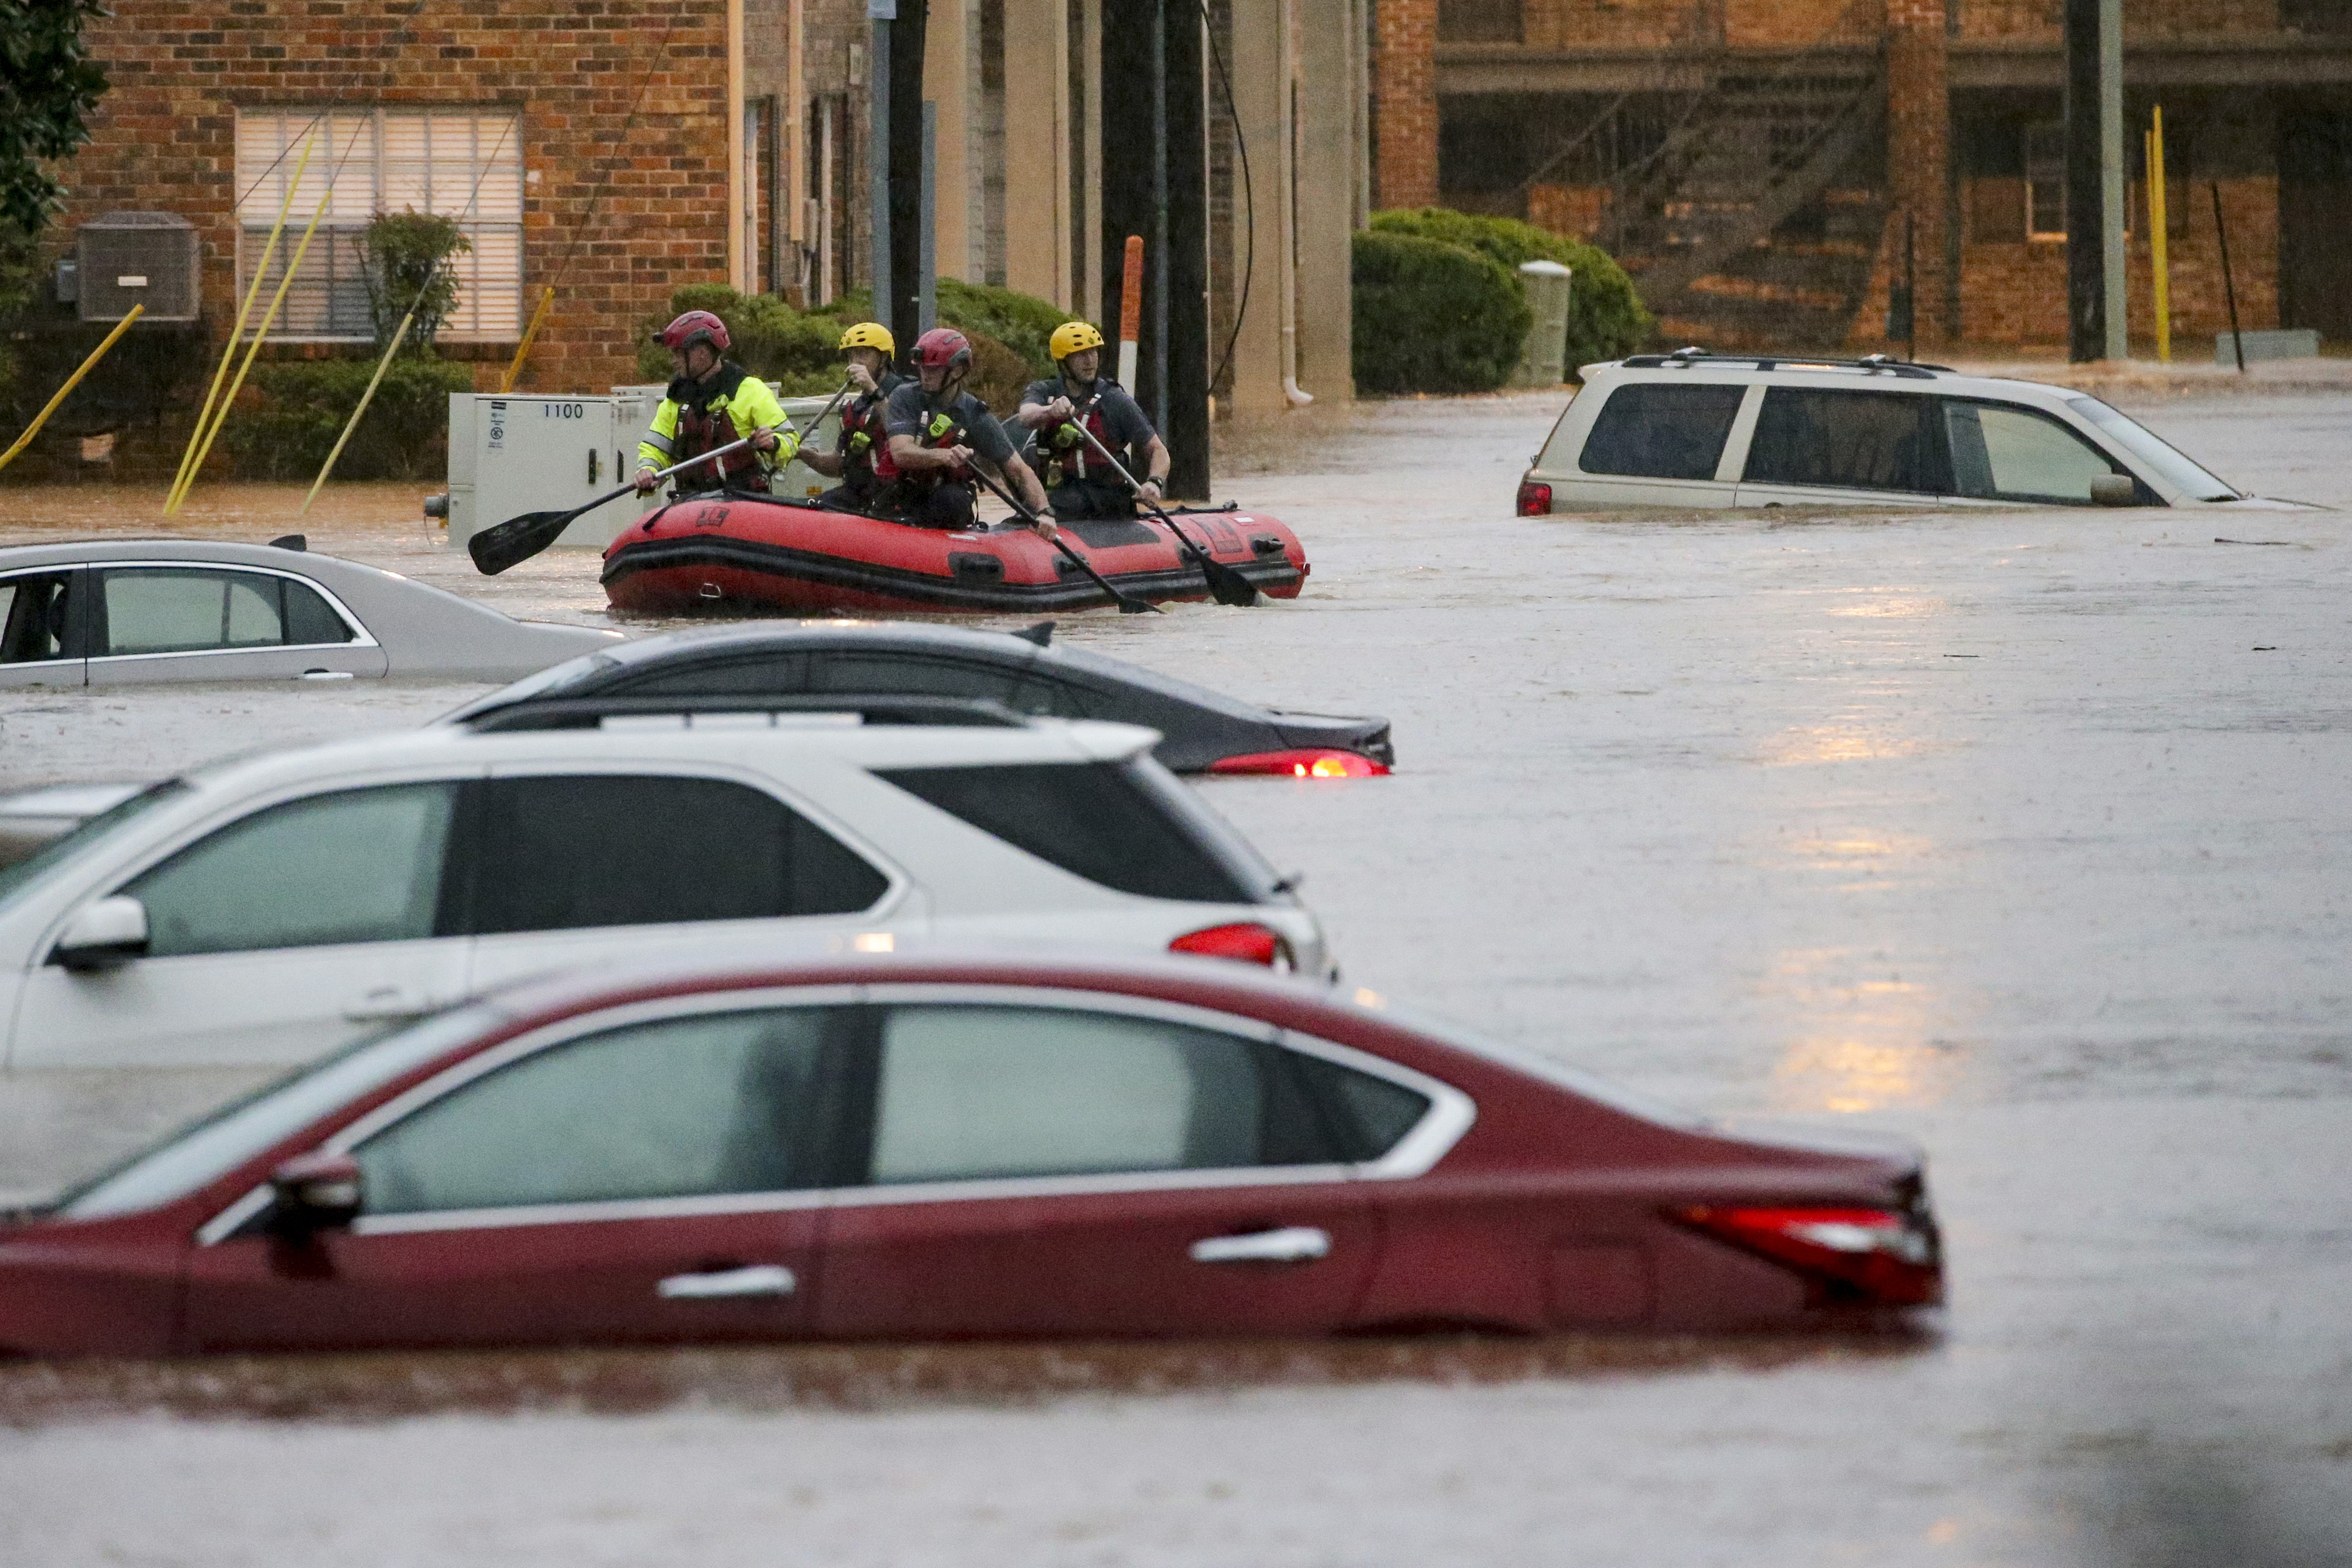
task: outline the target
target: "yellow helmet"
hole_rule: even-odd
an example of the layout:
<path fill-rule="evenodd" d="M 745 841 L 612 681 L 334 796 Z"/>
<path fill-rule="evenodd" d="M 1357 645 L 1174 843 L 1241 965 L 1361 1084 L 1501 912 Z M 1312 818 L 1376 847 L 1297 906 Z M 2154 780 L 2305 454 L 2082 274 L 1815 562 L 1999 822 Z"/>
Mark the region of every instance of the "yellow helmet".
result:
<path fill-rule="evenodd" d="M 853 324 L 844 332 L 838 346 L 843 351 L 853 348 L 866 348 L 877 350 L 888 356 L 895 356 L 895 342 L 889 331 L 878 323 L 868 321 Z"/>
<path fill-rule="evenodd" d="M 1056 364 L 1073 354 L 1086 350 L 1101 348 L 1106 341 L 1097 329 L 1084 320 L 1070 320 L 1055 329 L 1049 340 L 1049 353 Z"/>

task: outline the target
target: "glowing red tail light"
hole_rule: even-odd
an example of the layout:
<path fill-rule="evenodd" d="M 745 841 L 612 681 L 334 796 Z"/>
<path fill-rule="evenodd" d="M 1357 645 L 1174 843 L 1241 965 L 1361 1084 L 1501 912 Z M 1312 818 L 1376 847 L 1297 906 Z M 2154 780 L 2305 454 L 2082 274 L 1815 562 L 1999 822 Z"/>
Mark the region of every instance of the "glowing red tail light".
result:
<path fill-rule="evenodd" d="M 1525 479 L 1518 485 L 1517 495 L 1517 515 L 1523 517 L 1549 515 L 1552 508 L 1552 489 L 1548 484 Z"/>
<path fill-rule="evenodd" d="M 1211 763 L 1208 771 L 1213 774 L 1282 775 L 1301 778 L 1351 778 L 1387 775 L 1391 770 L 1388 766 L 1368 756 L 1342 749 L 1310 747 L 1228 757 Z"/>
<path fill-rule="evenodd" d="M 1227 958 L 1262 965 L 1286 972 L 1296 966 L 1288 941 L 1274 929 L 1257 923 L 1236 923 L 1204 928 L 1178 937 L 1170 944 L 1170 951 Z"/>
<path fill-rule="evenodd" d="M 1825 1207 L 1717 1207 L 1701 1206 L 1680 1210 L 1676 1218 L 1722 1239 L 1795 1269 L 1825 1288 L 1820 1291 L 1822 1304 L 1902 1306 L 1937 1304 L 1943 1300 L 1940 1245 L 1933 1222 L 1924 1213 L 1874 1208 Z"/>

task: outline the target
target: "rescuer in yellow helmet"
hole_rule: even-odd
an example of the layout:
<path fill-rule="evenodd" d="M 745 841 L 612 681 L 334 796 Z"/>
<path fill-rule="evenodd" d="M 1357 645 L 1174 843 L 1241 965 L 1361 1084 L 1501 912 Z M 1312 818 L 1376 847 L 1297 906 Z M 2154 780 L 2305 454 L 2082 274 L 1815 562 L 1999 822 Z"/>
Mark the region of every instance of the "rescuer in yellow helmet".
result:
<path fill-rule="evenodd" d="M 908 379 L 891 369 L 896 345 L 887 329 L 867 320 L 847 328 L 838 343 L 846 361 L 845 375 L 857 392 L 842 405 L 839 436 L 832 452 L 803 452 L 802 460 L 821 475 L 842 481 L 816 499 L 815 504 L 834 510 L 867 511 L 883 486 L 874 470 L 874 449 L 885 441 L 881 420 L 890 394 Z"/>
<path fill-rule="evenodd" d="M 1154 505 L 1161 502 L 1171 462 L 1168 451 L 1132 395 L 1100 372 L 1104 339 L 1097 327 L 1075 319 L 1058 326 L 1049 340 L 1049 351 L 1059 371 L 1058 376 L 1034 382 L 1024 391 L 1016 418 L 1031 434 L 1035 461 L 1057 519 L 1133 517 L 1136 498 L 1108 458 L 1087 441 L 1081 430 L 1088 432 L 1144 481 L 1140 495 Z"/>

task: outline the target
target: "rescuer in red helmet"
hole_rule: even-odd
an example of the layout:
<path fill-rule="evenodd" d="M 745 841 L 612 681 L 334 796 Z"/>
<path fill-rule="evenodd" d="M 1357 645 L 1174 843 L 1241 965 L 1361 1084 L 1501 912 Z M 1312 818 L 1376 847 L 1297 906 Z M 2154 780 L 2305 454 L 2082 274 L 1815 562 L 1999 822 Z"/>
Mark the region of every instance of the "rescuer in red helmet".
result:
<path fill-rule="evenodd" d="M 900 387 L 890 395 L 885 413 L 886 446 L 877 459 L 876 472 L 885 482 L 879 507 L 919 526 L 952 529 L 971 528 L 974 519 L 973 465 L 982 461 L 1002 472 L 1009 486 L 1037 519 L 1031 526 L 1049 540 L 1055 534 L 1044 491 L 998 421 L 980 400 L 963 389 L 972 363 L 971 345 L 962 333 L 948 328 L 934 328 L 919 338 L 913 353 L 919 382 Z"/>
<path fill-rule="evenodd" d="M 655 489 L 656 472 L 752 435 L 753 444 L 675 476 L 677 495 L 725 488 L 766 493 L 771 474 L 793 458 L 798 444 L 776 396 L 764 382 L 724 359 L 730 339 L 723 320 L 709 311 L 694 310 L 679 315 L 663 330 L 659 340 L 671 350 L 677 372 L 639 446 L 635 487 L 642 496 Z"/>

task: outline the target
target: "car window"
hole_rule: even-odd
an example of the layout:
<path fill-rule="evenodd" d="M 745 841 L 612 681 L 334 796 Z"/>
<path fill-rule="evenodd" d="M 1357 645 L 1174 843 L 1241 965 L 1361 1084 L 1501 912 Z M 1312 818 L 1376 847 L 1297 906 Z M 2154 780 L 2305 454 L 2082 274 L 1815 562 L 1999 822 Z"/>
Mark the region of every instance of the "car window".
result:
<path fill-rule="evenodd" d="M 2239 492 L 2201 467 L 2151 432 L 2104 402 L 2084 394 L 2065 399 L 2068 407 L 2100 428 L 2111 439 L 2156 469 L 2160 476 L 2189 496 L 2207 502 L 2239 499 Z"/>
<path fill-rule="evenodd" d="M 1969 497 L 2090 505 L 2092 480 L 2116 472 L 2115 465 L 2083 438 L 2046 414 L 2023 407 L 1941 399 L 1956 493 Z"/>
<path fill-rule="evenodd" d="M 1209 903 L 1252 903 L 1252 896 L 1228 866 L 1162 800 L 1135 779 L 1128 764 L 1100 763 L 951 767 L 883 771 L 877 776 L 987 833 L 1077 876 L 1118 891 L 1144 896 Z"/>
<path fill-rule="evenodd" d="M 817 686 L 827 693 L 914 695 L 975 700 L 1010 701 L 1021 673 L 1014 668 L 979 659 L 953 660 L 891 653 L 859 651 L 819 651 L 812 655 Z"/>
<path fill-rule="evenodd" d="M 190 786 L 180 779 L 163 781 L 134 793 L 106 810 L 89 818 L 47 842 L 25 859 L 0 869 L 0 909 L 5 907 L 61 864 L 80 857 L 135 816 L 188 791 Z"/>
<path fill-rule="evenodd" d="M 634 678 L 621 677 L 604 689 L 613 694 L 635 696 L 751 695 L 789 695 L 810 690 L 806 654 L 794 653 L 731 659 L 712 659 L 676 667 L 664 667 Z"/>
<path fill-rule="evenodd" d="M 394 1214 L 788 1190 L 824 1184 L 824 1166 L 818 1141 L 827 1009 L 749 1010 L 634 1025 L 551 1047 L 474 1079 L 357 1145 L 369 1214 Z"/>
<path fill-rule="evenodd" d="M 1908 393 L 1775 387 L 1766 392 L 1746 464 L 1746 482 L 1947 494 L 1940 453 L 1932 421 L 1936 400 Z"/>
<path fill-rule="evenodd" d="M 1286 1051 L 1285 1058 L 1315 1101 L 1329 1129 L 1338 1157 L 1351 1162 L 1370 1162 L 1385 1155 L 1430 1112 L 1432 1103 L 1426 1095 L 1391 1081 L 1317 1056 Z"/>
<path fill-rule="evenodd" d="M 1586 440 L 1577 465 L 1589 474 L 1698 480 L 1714 480 L 1720 456 L 1746 391 L 1743 386 L 1715 383 L 1639 383 L 1617 387 L 1609 393 Z"/>
<path fill-rule="evenodd" d="M 1269 1098 L 1258 1045 L 1237 1037 L 1163 1020 L 1094 1012 L 1010 1007 L 907 1006 L 891 1009 L 883 1027 L 870 1167 L 876 1184 L 1251 1166 L 1268 1163 L 1269 1148 L 1315 1161 L 1322 1154 L 1311 1127 L 1304 1139 L 1267 1128 Z"/>
<path fill-rule="evenodd" d="M 1015 711 L 1026 715 L 1076 719 L 1109 714 L 1113 706 L 1102 695 L 1092 693 L 1066 680 L 1031 670 L 1014 689 L 1009 704 Z"/>
<path fill-rule="evenodd" d="M 25 574 L 0 580 L 0 664 L 36 663 L 58 659 L 64 655 L 70 606 L 72 573 L 62 572 Z"/>
<path fill-rule="evenodd" d="M 268 808 L 218 830 L 117 890 L 140 899 L 147 909 L 150 957 L 431 937 L 437 930 L 444 861 L 457 785 L 436 782 L 333 792 Z"/>
<path fill-rule="evenodd" d="M 473 931 L 492 933 L 842 914 L 870 908 L 887 890 L 887 878 L 850 849 L 767 793 L 731 781 L 675 776 L 560 775 L 493 779 L 487 786 L 472 843 Z"/>
<path fill-rule="evenodd" d="M 103 653 L 107 655 L 142 655 L 350 642 L 352 631 L 314 590 L 285 578 L 258 573 L 186 568 L 128 568 L 105 570 L 102 582 Z"/>

